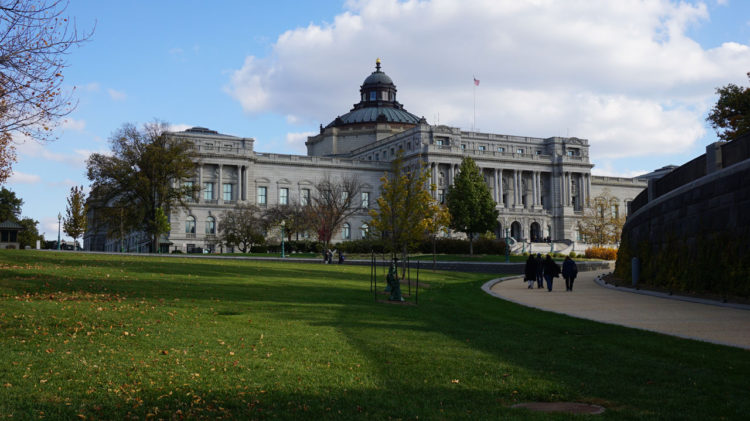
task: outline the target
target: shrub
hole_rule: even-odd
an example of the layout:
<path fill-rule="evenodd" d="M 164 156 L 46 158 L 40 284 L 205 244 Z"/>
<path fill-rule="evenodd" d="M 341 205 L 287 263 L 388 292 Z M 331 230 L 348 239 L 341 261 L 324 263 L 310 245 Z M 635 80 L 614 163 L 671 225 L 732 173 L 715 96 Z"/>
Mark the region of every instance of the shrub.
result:
<path fill-rule="evenodd" d="M 571 258 L 575 258 L 579 256 L 573 251 L 572 250 L 569 254 L 570 259 Z"/>
<path fill-rule="evenodd" d="M 588 258 L 606 260 L 616 260 L 618 250 L 613 248 L 599 247 L 588 248 L 585 252 L 585 257 Z"/>

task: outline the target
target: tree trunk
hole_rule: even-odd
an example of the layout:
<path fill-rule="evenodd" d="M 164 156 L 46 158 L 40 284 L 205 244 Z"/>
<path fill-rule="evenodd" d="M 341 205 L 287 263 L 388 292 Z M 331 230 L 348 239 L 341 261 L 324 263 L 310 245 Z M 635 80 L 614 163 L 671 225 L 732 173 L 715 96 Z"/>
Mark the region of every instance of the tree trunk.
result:
<path fill-rule="evenodd" d="M 436 264 L 436 236 L 433 235 L 432 240 L 432 245 L 433 263 L 433 270 L 435 270 Z"/>
<path fill-rule="evenodd" d="M 473 233 L 469 235 L 470 249 L 470 255 L 474 256 L 473 255 Z"/>

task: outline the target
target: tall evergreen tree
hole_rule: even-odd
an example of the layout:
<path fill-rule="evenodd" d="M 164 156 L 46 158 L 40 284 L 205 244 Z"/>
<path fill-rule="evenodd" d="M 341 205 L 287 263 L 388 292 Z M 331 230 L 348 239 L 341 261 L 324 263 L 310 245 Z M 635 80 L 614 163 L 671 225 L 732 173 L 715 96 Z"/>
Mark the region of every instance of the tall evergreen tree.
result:
<path fill-rule="evenodd" d="M 473 239 L 478 234 L 482 234 L 495 228 L 497 224 L 498 212 L 495 207 L 496 205 L 482 175 L 473 159 L 466 156 L 462 161 L 459 174 L 455 178 L 454 182 L 447 194 L 447 205 L 451 215 L 451 228 L 466 234 L 470 242 L 470 254 L 473 254 Z"/>
<path fill-rule="evenodd" d="M 86 217 L 87 209 L 85 194 L 83 190 L 83 186 L 75 186 L 71 188 L 70 194 L 67 200 L 66 216 L 63 222 L 63 231 L 71 237 L 73 238 L 75 244 L 78 238 L 82 236 L 86 230 L 87 225 L 87 221 Z"/>

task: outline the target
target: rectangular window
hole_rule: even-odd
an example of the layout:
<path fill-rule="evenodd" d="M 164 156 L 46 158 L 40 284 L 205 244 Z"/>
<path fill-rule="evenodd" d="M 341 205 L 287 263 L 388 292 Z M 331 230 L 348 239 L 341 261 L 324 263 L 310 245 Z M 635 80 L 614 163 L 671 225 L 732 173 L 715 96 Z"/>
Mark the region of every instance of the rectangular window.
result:
<path fill-rule="evenodd" d="M 443 144 L 443 140 L 441 139 L 436 139 L 435 144 L 439 146 L 442 146 Z"/>
<path fill-rule="evenodd" d="M 481 146 L 478 146 L 478 150 L 481 151 L 485 151 L 486 149 L 487 148 L 483 145 L 479 145 Z"/>
<path fill-rule="evenodd" d="M 213 148 L 213 143 L 205 143 L 204 146 L 205 149 L 208 150 L 212 150 Z"/>
<path fill-rule="evenodd" d="M 498 147 L 497 150 L 498 152 L 503 153 L 505 152 L 505 148 L 503 147 Z"/>
<path fill-rule="evenodd" d="M 361 206 L 364 210 L 365 209 L 369 208 L 369 192 L 362 192 L 361 195 Z"/>
<path fill-rule="evenodd" d="M 541 155 L 542 153 L 542 151 L 541 150 L 537 150 L 536 153 L 536 155 Z"/>
<path fill-rule="evenodd" d="M 466 149 L 466 144 L 461 144 L 461 149 L 464 150 Z"/>
<path fill-rule="evenodd" d="M 204 192 L 203 196 L 204 200 L 214 200 L 213 191 L 214 182 L 204 182 Z"/>
<path fill-rule="evenodd" d="M 302 189 L 300 193 L 300 203 L 302 206 L 306 206 L 310 204 L 310 190 L 308 189 Z"/>
<path fill-rule="evenodd" d="M 262 206 L 267 204 L 267 187 L 263 186 L 259 186 L 261 187 L 257 187 L 257 205 L 261 205 Z"/>
<path fill-rule="evenodd" d="M 224 183 L 226 184 L 223 184 L 223 200 L 225 201 L 229 201 L 233 200 L 232 184 L 228 183 Z"/>
<path fill-rule="evenodd" d="M 577 149 L 569 149 L 565 152 L 567 152 L 567 156 L 572 156 L 570 157 L 576 156 L 580 155 L 579 154 Z"/>
<path fill-rule="evenodd" d="M 370 101 L 375 101 L 376 99 L 376 93 L 375 91 L 371 91 L 370 94 Z"/>
<path fill-rule="evenodd" d="M 192 187 L 194 186 L 193 181 L 183 181 L 183 186 L 186 190 L 190 191 L 194 188 Z M 192 192 L 186 193 L 185 200 L 190 202 L 194 201 L 194 198 Z"/>
<path fill-rule="evenodd" d="M 520 148 L 518 148 L 516 152 L 518 154 L 524 154 L 524 149 Z"/>
<path fill-rule="evenodd" d="M 279 204 L 282 205 L 288 205 L 288 197 L 289 189 L 287 188 L 280 188 L 279 191 Z"/>
<path fill-rule="evenodd" d="M 348 199 L 348 192 L 346 191 L 342 191 L 341 194 L 341 202 L 345 204 Z"/>

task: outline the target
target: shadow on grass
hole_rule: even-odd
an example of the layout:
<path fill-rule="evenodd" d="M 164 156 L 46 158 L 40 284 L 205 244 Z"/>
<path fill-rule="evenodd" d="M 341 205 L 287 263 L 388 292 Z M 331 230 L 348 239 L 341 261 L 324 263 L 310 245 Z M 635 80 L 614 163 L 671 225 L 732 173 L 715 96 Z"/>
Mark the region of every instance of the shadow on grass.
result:
<path fill-rule="evenodd" d="M 332 383 L 319 388 L 284 383 L 245 390 L 246 384 L 197 384 L 175 387 L 182 397 L 163 397 L 164 392 L 141 385 L 136 402 L 118 394 L 108 403 L 82 403 L 88 417 L 121 418 L 131 413 L 143 418 L 156 407 L 172 416 L 179 409 L 186 418 L 213 417 L 227 411 L 234 417 L 265 418 L 362 418 L 413 417 L 427 414 L 444 419 L 533 415 L 525 412 L 510 412 L 504 406 L 528 400 L 553 401 L 570 400 L 601 404 L 621 418 L 642 417 L 707 419 L 720 416 L 739 419 L 750 410 L 745 383 L 750 370 L 746 351 L 679 339 L 637 330 L 596 323 L 524 308 L 483 294 L 477 275 L 426 272 L 433 287 L 423 292 L 419 306 L 406 307 L 375 304 L 369 290 L 368 269 L 310 264 L 271 264 L 264 262 L 240 262 L 143 259 L 94 260 L 87 258 L 66 260 L 51 256 L 37 256 L 19 264 L 59 265 L 68 268 L 84 262 L 88 269 L 63 276 L 45 275 L 44 282 L 26 279 L 22 269 L 1 269 L 6 279 L 21 278 L 22 282 L 3 283 L 18 293 L 33 291 L 108 291 L 146 298 L 207 302 L 218 317 L 241 316 L 249 304 L 269 309 L 268 317 L 342 332 L 346 342 L 373 368 L 368 374 L 376 387 L 344 388 Z M 28 415 L 39 409 L 68 418 L 77 414 L 60 402 L 31 402 Z M 101 271 L 124 267 L 124 273 L 137 279 L 101 279 Z"/>

